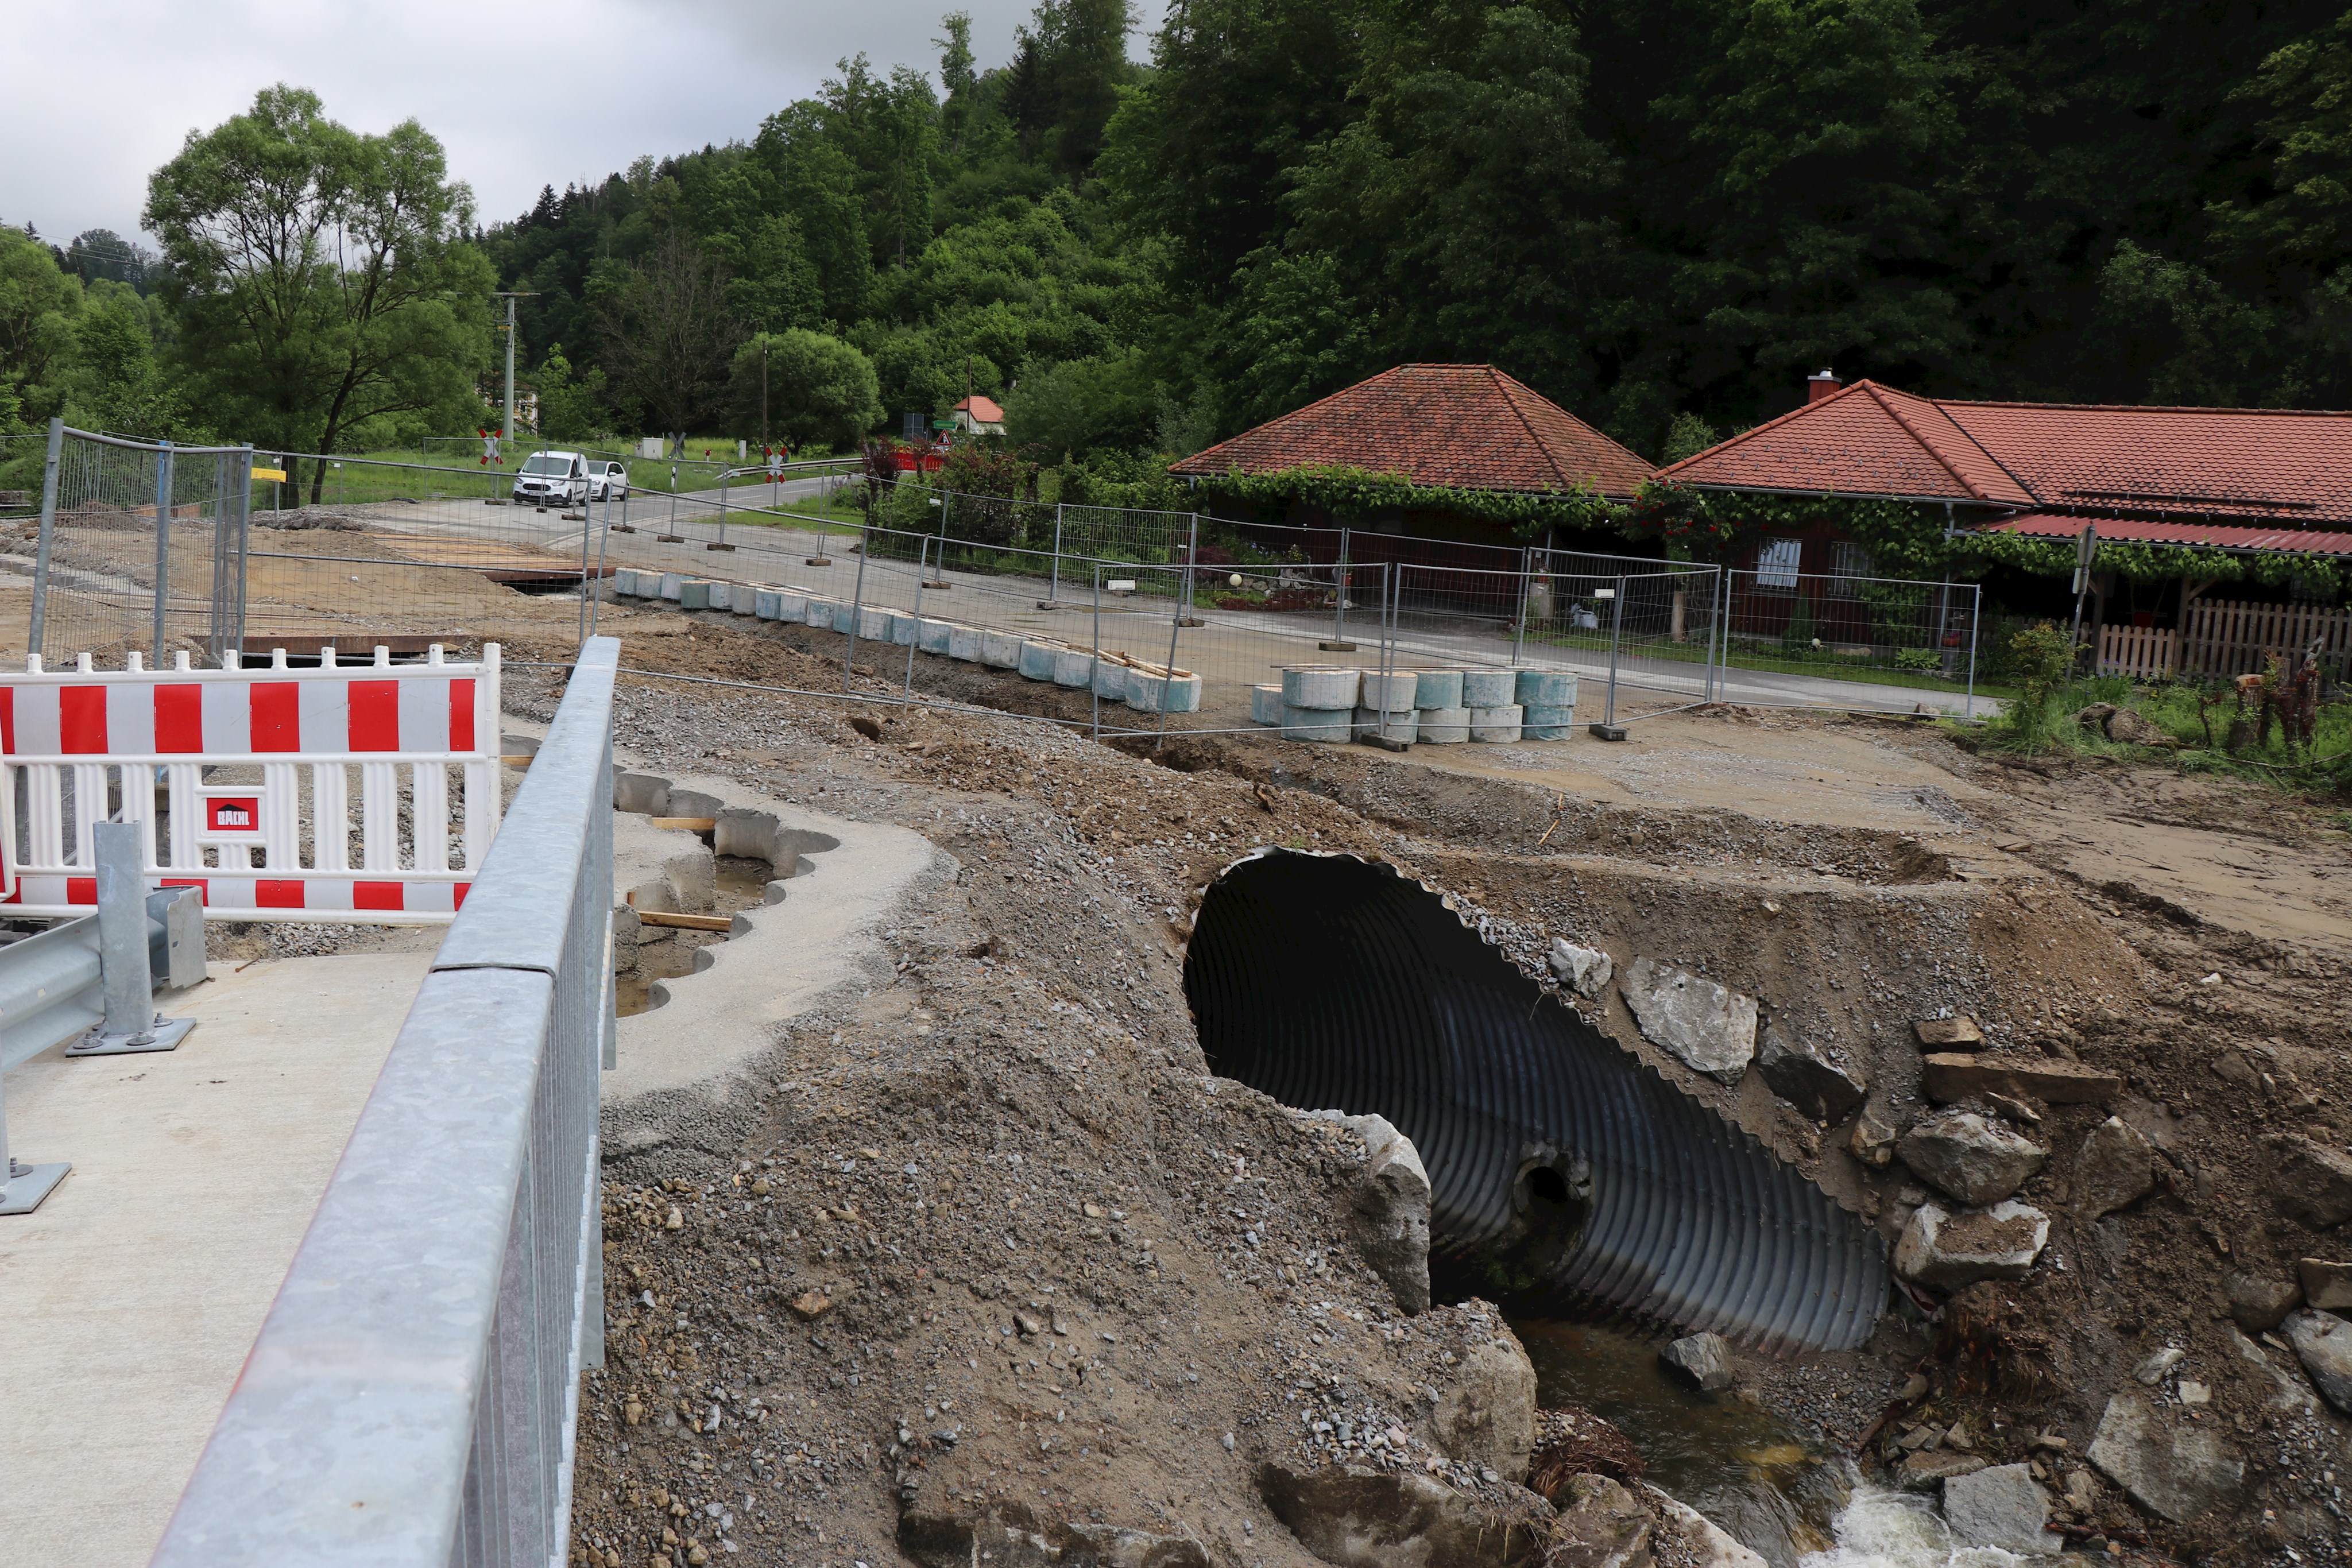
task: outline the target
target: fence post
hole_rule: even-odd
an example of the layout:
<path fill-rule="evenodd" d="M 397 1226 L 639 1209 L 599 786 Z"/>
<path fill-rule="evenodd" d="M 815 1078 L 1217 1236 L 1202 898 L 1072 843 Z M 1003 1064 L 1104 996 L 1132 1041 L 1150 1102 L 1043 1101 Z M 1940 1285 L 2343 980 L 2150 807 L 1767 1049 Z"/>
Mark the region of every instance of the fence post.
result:
<path fill-rule="evenodd" d="M 1058 602 L 1058 579 L 1063 540 L 1063 504 L 1057 500 L 1055 507 L 1054 541 L 1049 590 L 1049 601 Z"/>
<path fill-rule="evenodd" d="M 1160 698 L 1160 716 L 1159 738 L 1155 740 L 1154 751 L 1163 744 L 1172 699 L 1172 690 L 1179 634 L 1186 619 L 1181 590 L 1171 617 L 1171 637 L 1167 660 L 1163 671 Z"/>
<path fill-rule="evenodd" d="M 1718 565 L 1712 569 L 1707 649 L 1703 684 L 1703 695 L 1707 702 L 1717 701 L 1717 654 L 1727 599 L 1727 579 L 1726 569 Z"/>
<path fill-rule="evenodd" d="M 1340 530 L 1340 542 L 1338 560 L 1335 569 L 1335 592 L 1336 612 L 1333 645 L 1336 650 L 1346 651 L 1345 622 L 1349 580 L 1349 532 L 1344 525 Z"/>
<path fill-rule="evenodd" d="M 922 536 L 919 541 L 919 560 L 913 610 L 915 623 L 914 634 L 909 640 L 904 700 L 910 705 L 912 698 L 912 683 L 917 653 L 921 640 L 922 600 L 929 563 L 929 536 Z"/>
<path fill-rule="evenodd" d="M 173 486 L 173 457 L 170 440 L 160 442 L 157 461 L 155 576 L 155 596 L 152 612 L 152 659 L 157 669 L 167 664 L 165 652 L 168 605 L 170 591 L 170 530 Z"/>
<path fill-rule="evenodd" d="M 595 567 L 595 591 L 590 600 L 588 634 L 592 637 L 596 635 L 600 619 L 602 582 L 605 580 L 604 566 L 611 526 L 612 497 L 609 483 L 604 499 L 604 525 L 598 531 L 598 538 Z"/>
<path fill-rule="evenodd" d="M 843 690 L 845 695 L 850 692 L 855 649 L 862 611 L 862 586 L 870 549 L 870 526 L 862 526 L 858 568 L 856 575 L 847 642 L 845 645 Z"/>
<path fill-rule="evenodd" d="M 1092 571 L 1093 661 L 1089 672 L 1089 687 L 1092 694 L 1092 738 L 1098 743 L 1100 737 L 1100 715 L 1101 700 L 1098 674 L 1101 658 L 1100 632 L 1102 568 L 1099 561 L 1091 563 Z"/>
<path fill-rule="evenodd" d="M 47 588 L 51 564 L 63 437 L 63 422 L 61 416 L 50 420 L 45 464 L 33 598 L 28 635 L 28 653 L 45 654 L 45 632 Z"/>
<path fill-rule="evenodd" d="M 1198 513 L 1190 516 L 1190 528 L 1185 556 L 1185 573 L 1179 598 L 1180 621 L 1197 619 L 1192 614 L 1194 594 L 1198 566 Z"/>
<path fill-rule="evenodd" d="M 1981 604 L 1981 583 L 1975 584 L 1971 608 L 1969 650 L 1969 668 L 1967 691 L 1964 707 L 1964 717 L 1973 719 L 1973 689 L 1977 661 L 1977 643 Z"/>
<path fill-rule="evenodd" d="M 1524 639 L 1529 601 L 1531 549 L 1523 546 L 1517 612 L 1514 618 L 1513 664 L 1515 668 L 1522 662 Z"/>
<path fill-rule="evenodd" d="M 1603 722 L 1589 727 L 1595 737 L 1606 740 L 1622 740 L 1625 738 L 1624 731 L 1615 723 L 1614 709 L 1618 674 L 1620 641 L 1625 579 L 1620 575 L 1611 591 L 1612 609 L 1608 680 L 1605 694 Z"/>

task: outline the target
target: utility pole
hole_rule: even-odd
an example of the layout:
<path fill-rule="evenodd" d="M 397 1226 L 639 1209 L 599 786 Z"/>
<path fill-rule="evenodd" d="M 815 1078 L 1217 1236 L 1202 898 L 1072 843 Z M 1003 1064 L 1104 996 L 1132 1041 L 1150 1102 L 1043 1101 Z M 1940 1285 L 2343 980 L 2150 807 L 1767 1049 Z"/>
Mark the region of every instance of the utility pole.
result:
<path fill-rule="evenodd" d="M 507 300 L 506 321 L 500 329 L 506 334 L 504 378 L 504 409 L 502 425 L 502 446 L 510 447 L 514 437 L 515 410 L 515 373 L 516 302 L 520 298 L 537 297 L 537 291 L 496 291 L 493 297 Z"/>

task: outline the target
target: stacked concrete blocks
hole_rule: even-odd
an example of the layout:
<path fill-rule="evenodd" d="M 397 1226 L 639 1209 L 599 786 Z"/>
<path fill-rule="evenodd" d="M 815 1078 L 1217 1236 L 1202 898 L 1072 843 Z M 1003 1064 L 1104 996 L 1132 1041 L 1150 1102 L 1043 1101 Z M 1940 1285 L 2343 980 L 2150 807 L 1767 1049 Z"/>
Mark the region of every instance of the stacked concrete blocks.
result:
<path fill-rule="evenodd" d="M 1286 739 L 1325 743 L 1344 743 L 1352 738 L 1354 712 L 1362 695 L 1363 672 L 1359 669 L 1307 666 L 1285 669 L 1282 685 L 1282 733 Z"/>
<path fill-rule="evenodd" d="M 1385 674 L 1376 671 L 1365 671 L 1362 675 L 1359 705 L 1354 713 L 1353 727 L 1358 738 L 1374 735 L 1410 744 L 1415 739 L 1417 728 L 1416 705 L 1419 676 L 1417 672 L 1394 672 Z"/>
<path fill-rule="evenodd" d="M 1532 741 L 1563 741 L 1572 737 L 1579 679 L 1573 673 L 1528 669 L 1517 672 L 1514 695 L 1523 712 L 1522 738 Z"/>

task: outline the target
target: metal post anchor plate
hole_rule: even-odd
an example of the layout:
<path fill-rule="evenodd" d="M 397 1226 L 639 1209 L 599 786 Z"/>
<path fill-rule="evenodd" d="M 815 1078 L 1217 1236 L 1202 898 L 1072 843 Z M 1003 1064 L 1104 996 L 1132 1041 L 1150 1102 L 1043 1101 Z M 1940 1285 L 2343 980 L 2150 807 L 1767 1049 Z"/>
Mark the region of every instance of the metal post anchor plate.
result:
<path fill-rule="evenodd" d="M 0 1217 L 28 1213 L 37 1208 L 58 1186 L 71 1168 L 69 1162 L 30 1165 L 13 1164 L 5 1184 L 0 1184 Z"/>
<path fill-rule="evenodd" d="M 70 1058 L 154 1052 L 174 1051 L 196 1025 L 194 1019 L 167 1019 L 158 1016 L 142 1041 L 136 1034 L 109 1034 L 96 1029 L 65 1049 L 63 1054 Z"/>

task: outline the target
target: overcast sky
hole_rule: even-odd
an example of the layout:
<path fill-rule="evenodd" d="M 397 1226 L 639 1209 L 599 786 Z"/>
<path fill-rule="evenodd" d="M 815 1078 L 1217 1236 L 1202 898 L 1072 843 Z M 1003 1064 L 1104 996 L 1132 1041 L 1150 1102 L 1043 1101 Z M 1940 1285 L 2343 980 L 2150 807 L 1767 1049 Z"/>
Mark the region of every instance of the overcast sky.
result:
<path fill-rule="evenodd" d="M 379 131 L 413 116 L 445 143 L 454 175 L 471 183 L 486 222 L 520 215 L 544 184 L 598 180 L 645 152 L 656 156 L 752 135 L 764 115 L 812 92 L 838 59 L 862 50 L 880 68 L 905 62 L 936 74 L 938 17 L 959 6 L 971 12 L 980 65 L 1002 64 L 1035 0 L 558 0 L 532 5 L 490 6 L 449 0 L 126 0 L 9 6 L 12 64 L 6 112 L 0 114 L 0 220 L 61 243 L 89 228 L 109 228 L 152 246 L 138 230 L 148 173 L 175 152 L 191 129 L 208 129 L 249 105 L 257 89 L 281 79 L 319 92 L 330 116 L 358 131 Z M 1141 0 L 1145 28 L 1129 40 L 1139 59 L 1165 5 Z"/>

